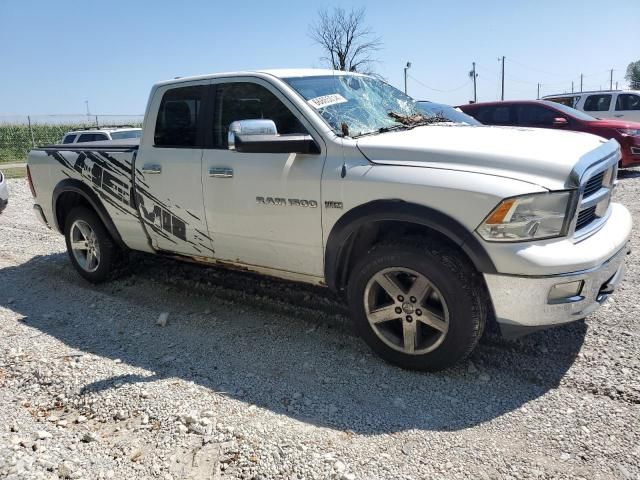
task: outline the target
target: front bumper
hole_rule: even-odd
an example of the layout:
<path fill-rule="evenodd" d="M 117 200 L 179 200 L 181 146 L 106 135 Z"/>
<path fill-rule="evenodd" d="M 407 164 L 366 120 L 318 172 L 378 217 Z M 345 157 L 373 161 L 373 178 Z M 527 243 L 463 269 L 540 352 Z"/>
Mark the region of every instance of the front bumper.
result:
<path fill-rule="evenodd" d="M 493 302 L 496 319 L 504 336 L 509 337 L 517 337 L 533 331 L 582 319 L 597 309 L 609 296 L 623 278 L 625 270 L 625 258 L 630 248 L 626 246 L 599 267 L 563 275 L 554 275 L 546 277 L 526 277 L 522 276 L 485 274 L 485 279 Z M 549 299 L 550 292 L 555 285 L 583 281 L 581 290 L 578 295 L 568 297 L 559 302 Z"/>
<path fill-rule="evenodd" d="M 599 230 L 583 240 L 564 239 L 550 242 L 536 242 L 498 246 L 493 248 L 494 258 L 506 260 L 507 248 L 511 250 L 511 262 L 496 262 L 500 273 L 484 275 L 496 317 L 503 335 L 509 337 L 519 336 L 536 330 L 562 324 L 581 319 L 590 314 L 604 302 L 624 276 L 625 257 L 629 251 L 629 241 L 631 234 L 631 216 L 626 208 L 618 204 L 611 204 L 611 213 L 606 222 Z M 577 292 L 570 289 L 577 284 L 582 285 Z"/>

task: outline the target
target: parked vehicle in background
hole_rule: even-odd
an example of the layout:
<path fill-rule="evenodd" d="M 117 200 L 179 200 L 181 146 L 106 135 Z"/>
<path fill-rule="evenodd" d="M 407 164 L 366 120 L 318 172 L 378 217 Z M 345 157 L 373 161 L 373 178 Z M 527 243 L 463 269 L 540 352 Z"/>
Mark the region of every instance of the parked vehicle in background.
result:
<path fill-rule="evenodd" d="M 543 96 L 543 100 L 547 100 L 563 104 L 570 107 L 580 110 L 600 119 L 619 119 L 629 121 L 640 122 L 640 90 L 612 90 L 610 91 L 599 91 L 552 95 Z"/>
<path fill-rule="evenodd" d="M 461 109 L 484 124 L 491 125 L 516 126 L 546 128 L 584 132 L 598 135 L 604 138 L 617 140 L 621 147 L 622 154 L 619 166 L 623 168 L 640 165 L 640 123 L 626 121 L 597 119 L 585 113 L 562 104 L 545 100 L 533 101 L 507 101 L 469 104 L 460 106 Z"/>
<path fill-rule="evenodd" d="M 445 118 L 454 123 L 459 123 L 471 125 L 481 125 L 481 123 L 471 116 L 466 114 L 461 110 L 459 108 L 444 104 L 437 103 L 429 101 L 417 101 L 416 104 L 419 110 L 430 116 L 435 116 Z"/>
<path fill-rule="evenodd" d="M 252 271 L 276 277 L 326 286 L 345 295 L 358 333 L 382 357 L 406 368 L 438 370 L 462 360 L 475 348 L 488 320 L 496 319 L 503 335 L 514 336 L 584 318 L 606 300 L 623 276 L 632 219 L 625 206 L 610 202 L 620 155 L 619 144 L 593 136 L 541 130 L 458 125 L 425 118 L 413 99 L 377 78 L 342 71 L 298 69 L 232 73 L 175 79 L 157 84 L 151 90 L 141 140 L 45 146 L 31 151 L 27 159 L 37 215 L 47 225 L 65 235 L 69 259 L 79 274 L 92 283 L 108 280 L 127 249 Z"/>
<path fill-rule="evenodd" d="M 0 213 L 5 209 L 8 203 L 9 193 L 6 179 L 3 173 L 0 170 Z"/>
<path fill-rule="evenodd" d="M 86 129 L 74 131 L 66 133 L 60 143 L 62 144 L 81 143 L 98 141 L 131 139 L 140 138 L 142 133 L 142 129 L 127 125 L 127 126 L 94 127 L 90 127 Z"/>

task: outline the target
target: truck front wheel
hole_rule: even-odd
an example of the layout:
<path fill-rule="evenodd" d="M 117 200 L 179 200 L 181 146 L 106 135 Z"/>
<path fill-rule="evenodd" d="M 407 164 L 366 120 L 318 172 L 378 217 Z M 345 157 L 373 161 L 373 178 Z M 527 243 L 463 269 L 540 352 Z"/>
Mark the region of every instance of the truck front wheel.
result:
<path fill-rule="evenodd" d="M 423 241 L 402 240 L 375 245 L 355 266 L 350 277 L 348 288 L 349 303 L 357 332 L 373 350 L 385 359 L 404 368 L 433 371 L 444 369 L 464 359 L 475 347 L 484 330 L 485 319 L 484 296 L 478 274 L 461 253 L 445 245 Z"/>
<path fill-rule="evenodd" d="M 93 211 L 83 206 L 79 206 L 72 209 L 67 216 L 65 224 L 65 237 L 68 254 L 73 265 L 80 275 L 92 283 L 99 283 L 107 280 L 113 268 L 117 253 L 117 248 L 103 224 Z"/>

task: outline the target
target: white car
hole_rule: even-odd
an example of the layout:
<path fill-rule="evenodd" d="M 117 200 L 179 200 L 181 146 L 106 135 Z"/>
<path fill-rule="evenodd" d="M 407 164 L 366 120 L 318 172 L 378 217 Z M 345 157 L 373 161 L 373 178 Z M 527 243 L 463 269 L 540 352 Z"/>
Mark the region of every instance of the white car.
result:
<path fill-rule="evenodd" d="M 140 138 L 143 129 L 127 126 L 115 126 L 113 127 L 97 127 L 74 131 L 66 133 L 60 143 L 62 144 L 81 143 L 98 141 L 117 140 Z"/>
<path fill-rule="evenodd" d="M 604 119 L 618 119 L 636 122 L 640 122 L 640 90 L 612 90 L 610 91 L 597 91 L 552 95 L 544 96 L 543 99 L 560 103 L 587 113 L 597 118 Z"/>
<path fill-rule="evenodd" d="M 6 179 L 0 170 L 0 213 L 5 209 L 8 203 L 9 193 Z"/>
<path fill-rule="evenodd" d="M 353 73 L 307 69 L 227 73 L 176 79 L 156 84 L 151 90 L 141 140 L 46 146 L 31 151 L 28 158 L 37 214 L 42 221 L 65 236 L 71 265 L 89 282 L 102 282 L 111 277 L 122 251 L 137 250 L 325 286 L 345 295 L 357 330 L 374 351 L 386 359 L 407 368 L 434 370 L 456 363 L 473 351 L 488 321 L 495 321 L 504 335 L 512 336 L 584 318 L 605 302 L 623 276 L 632 218 L 625 206 L 610 202 L 621 152 L 617 142 L 588 134 L 538 129 L 483 126 L 443 122 L 421 112 L 413 99 L 377 78 Z"/>

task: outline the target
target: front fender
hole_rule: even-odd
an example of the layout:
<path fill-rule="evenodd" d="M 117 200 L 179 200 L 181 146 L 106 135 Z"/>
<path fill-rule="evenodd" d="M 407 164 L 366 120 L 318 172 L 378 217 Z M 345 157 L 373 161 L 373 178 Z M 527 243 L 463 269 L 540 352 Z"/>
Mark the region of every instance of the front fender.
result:
<path fill-rule="evenodd" d="M 343 279 L 340 267 L 350 237 L 360 228 L 365 225 L 383 221 L 401 221 L 427 227 L 444 235 L 463 250 L 479 272 L 488 273 L 497 273 L 496 268 L 481 242 L 466 228 L 458 221 L 445 214 L 429 207 L 400 200 L 376 200 L 356 207 L 344 214 L 334 225 L 327 240 L 325 255 L 325 277 L 327 284 L 331 289 L 336 290 L 340 288 Z"/>

